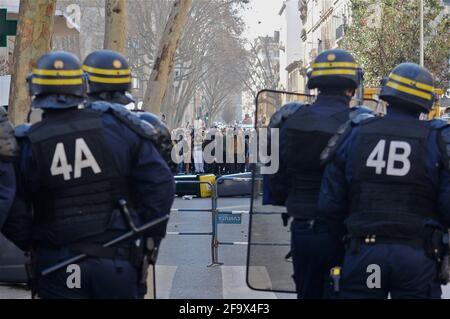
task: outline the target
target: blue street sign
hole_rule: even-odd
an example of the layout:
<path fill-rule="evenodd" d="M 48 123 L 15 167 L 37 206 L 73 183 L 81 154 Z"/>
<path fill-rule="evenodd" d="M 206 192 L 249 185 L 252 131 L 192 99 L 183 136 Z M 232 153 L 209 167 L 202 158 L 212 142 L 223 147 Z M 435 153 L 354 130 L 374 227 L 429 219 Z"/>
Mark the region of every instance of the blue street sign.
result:
<path fill-rule="evenodd" d="M 216 220 L 218 224 L 241 224 L 242 222 L 242 214 L 221 214 L 219 213 Z"/>

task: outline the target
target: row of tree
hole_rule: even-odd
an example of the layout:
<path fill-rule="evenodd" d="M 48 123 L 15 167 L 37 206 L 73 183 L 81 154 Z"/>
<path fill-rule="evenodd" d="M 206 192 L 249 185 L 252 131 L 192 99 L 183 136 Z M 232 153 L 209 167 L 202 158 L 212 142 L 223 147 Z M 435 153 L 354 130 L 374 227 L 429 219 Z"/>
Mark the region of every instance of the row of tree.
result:
<path fill-rule="evenodd" d="M 235 97 L 245 90 L 253 97 L 262 88 L 277 89 L 279 82 L 279 75 L 272 64 L 277 63 L 272 56 L 273 42 L 270 37 L 262 37 L 251 43 L 242 37 L 245 25 L 241 17 L 242 9 L 248 9 L 248 0 L 69 0 L 20 0 L 19 21 L 12 62 L 0 60 L 0 72 L 13 74 L 9 108 L 10 116 L 16 125 L 25 121 L 30 105 L 26 82 L 26 78 L 39 57 L 51 49 L 54 24 L 54 16 L 57 5 L 61 9 L 74 4 L 80 6 L 82 15 L 79 47 L 75 53 L 83 57 L 94 49 L 108 48 L 122 52 L 128 57 L 138 85 L 135 92 L 142 101 L 144 110 L 166 114 L 170 126 L 182 125 L 181 121 L 188 106 L 193 103 L 212 121 L 222 113 L 231 121 L 234 117 Z M 419 62 L 419 1 L 391 0 L 350 0 L 352 15 L 351 24 L 347 26 L 341 46 L 354 52 L 365 73 L 366 86 L 379 86 L 379 80 L 397 64 L 406 61 Z M 449 86 L 450 30 L 448 13 L 443 8 L 440 0 L 425 0 L 425 65 L 436 76 L 436 86 L 444 88 Z"/>
<path fill-rule="evenodd" d="M 81 13 L 81 30 L 77 48 L 67 48 L 63 46 L 58 48 L 71 50 L 82 58 L 93 50 L 105 48 L 120 51 L 128 57 L 137 85 L 135 91 L 144 109 L 156 113 L 168 114 L 167 120 L 171 126 L 182 125 L 181 120 L 188 106 L 194 102 L 211 121 L 226 111 L 230 121 L 234 118 L 235 96 L 244 90 L 250 90 L 253 95 L 261 88 L 276 88 L 278 84 L 278 75 L 272 74 L 261 61 L 261 55 L 267 54 L 266 60 L 271 58 L 262 45 L 247 42 L 242 36 L 245 26 L 241 16 L 242 9 L 248 9 L 249 0 L 132 0 L 21 0 L 17 35 L 12 68 L 13 79 L 10 100 L 10 118 L 17 124 L 25 121 L 30 105 L 25 79 L 38 57 L 52 48 L 52 37 L 54 25 L 54 16 L 56 8 L 64 12 L 69 6 L 78 5 Z"/>
<path fill-rule="evenodd" d="M 364 69 L 366 85 L 375 87 L 379 85 L 379 81 L 397 64 L 407 61 L 419 63 L 420 35 L 420 0 L 351 0 L 352 18 L 352 23 L 346 30 L 342 46 L 354 52 L 357 59 Z M 425 37 L 424 64 L 434 75 L 436 82 L 435 86 L 441 88 L 449 88 L 450 72 L 449 66 L 450 54 L 450 21 L 448 12 L 444 7 L 441 0 L 424 0 L 424 33 Z"/>
<path fill-rule="evenodd" d="M 170 79 L 167 94 L 160 104 L 144 99 L 144 105 L 161 105 L 161 111 L 168 116 L 169 125 L 174 126 L 182 125 L 181 121 L 186 110 L 193 100 L 199 106 L 204 116 L 210 122 L 220 116 L 231 123 L 235 118 L 236 94 L 250 90 L 254 97 L 260 88 L 277 88 L 279 79 L 277 74 L 272 74 L 261 61 L 261 55 L 266 56 L 264 60 L 271 59 L 270 53 L 263 50 L 264 44 L 257 49 L 255 44 L 248 42 L 242 35 L 246 26 L 241 16 L 243 10 L 249 9 L 248 1 L 240 0 L 197 0 L 193 3 L 180 40 L 174 62 L 174 71 Z M 144 79 L 142 86 L 146 86 L 148 73 L 154 64 L 158 45 L 165 23 L 170 12 L 170 0 L 135 0 L 129 11 L 130 20 L 128 54 L 133 64 L 134 72 L 138 77 Z"/>
<path fill-rule="evenodd" d="M 175 72 L 170 75 L 166 96 L 159 104 L 148 100 L 146 92 L 143 105 L 161 105 L 161 111 L 169 115 L 168 120 L 170 125 L 179 125 L 187 107 L 194 100 L 201 104 L 203 112 L 212 118 L 218 114 L 227 103 L 227 99 L 233 90 L 240 91 L 242 77 L 240 73 L 232 70 L 239 70 L 237 66 L 244 57 L 240 36 L 243 28 L 243 22 L 238 16 L 238 12 L 244 2 L 238 0 L 220 1 L 216 0 L 196 0 L 193 4 L 185 25 L 173 64 Z M 147 1 L 143 0 L 136 0 L 129 14 L 134 19 L 130 27 L 131 32 L 130 36 L 131 44 L 129 52 L 130 59 L 134 64 L 134 72 L 144 78 L 157 62 L 155 53 L 168 11 L 168 1 L 162 0 Z M 152 84 L 144 81 L 144 86 Z"/>
<path fill-rule="evenodd" d="M 56 0 L 20 0 L 18 28 L 14 48 L 11 89 L 9 108 L 10 119 L 16 124 L 25 123 L 30 105 L 30 99 L 27 88 L 26 79 L 39 57 L 43 54 L 51 50 L 54 27 L 54 20 L 56 8 Z M 173 67 L 176 50 L 192 4 L 192 0 L 173 0 L 171 4 L 169 19 L 167 20 L 159 43 L 155 61 L 148 81 L 149 85 L 145 98 L 145 109 L 159 113 L 159 106 L 166 93 Z M 125 53 L 128 33 L 128 12 L 126 0 L 105 0 L 104 9 L 105 7 L 104 48 L 114 50 Z"/>

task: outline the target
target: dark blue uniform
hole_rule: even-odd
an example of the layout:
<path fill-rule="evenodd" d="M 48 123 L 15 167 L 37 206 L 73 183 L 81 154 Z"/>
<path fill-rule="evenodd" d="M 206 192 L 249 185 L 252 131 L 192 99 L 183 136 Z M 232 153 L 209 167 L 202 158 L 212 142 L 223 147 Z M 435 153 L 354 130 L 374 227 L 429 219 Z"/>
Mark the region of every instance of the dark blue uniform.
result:
<path fill-rule="evenodd" d="M 13 126 L 8 119 L 7 112 L 4 107 L 0 107 L 0 230 L 1 230 L 7 218 L 16 194 L 16 187 L 15 172 L 13 163 L 17 158 L 19 151 L 18 144 L 15 138 Z"/>
<path fill-rule="evenodd" d="M 348 121 L 351 110 L 349 106 L 350 98 L 345 96 L 320 94 L 317 98 L 316 102 L 310 106 L 303 106 L 282 124 L 280 134 L 280 167 L 278 172 L 270 177 L 269 189 L 273 201 L 279 205 L 285 205 L 289 214 L 293 219 L 291 226 L 291 250 L 294 268 L 294 277 L 299 298 L 316 299 L 328 296 L 324 289 L 327 285 L 326 277 L 331 267 L 337 264 L 343 253 L 343 247 L 340 241 L 335 239 L 327 230 L 327 226 L 316 221 L 319 190 L 324 167 L 320 164 L 320 155 L 329 140 L 344 123 Z"/>
<path fill-rule="evenodd" d="M 133 217 L 135 224 L 139 225 L 159 217 L 169 214 L 174 197 L 175 187 L 172 173 L 151 141 L 142 137 L 130 126 L 135 124 L 122 121 L 110 112 L 102 113 L 98 111 L 69 109 L 67 110 L 46 112 L 45 118 L 40 127 L 32 127 L 21 140 L 20 176 L 19 181 L 21 195 L 26 203 L 33 203 L 34 209 L 40 212 L 38 220 L 32 217 L 30 208 L 22 202 L 13 212 L 9 222 L 12 228 L 19 229 L 18 225 L 24 225 L 19 232 L 13 232 L 8 237 L 24 248 L 32 246 L 35 252 L 35 263 L 34 272 L 37 277 L 36 287 L 38 295 L 42 298 L 137 298 L 141 271 L 138 264 L 131 261 L 129 246 L 137 246 L 138 243 L 125 244 L 114 250 L 114 258 L 90 257 L 79 264 L 81 271 L 81 288 L 69 288 L 66 283 L 69 273 L 64 270 L 42 277 L 39 273 L 44 269 L 77 254 L 76 243 L 99 245 L 128 231 L 122 216 L 116 212 L 109 215 L 107 210 L 111 198 L 124 196 L 135 213 Z M 62 142 L 66 150 L 66 155 L 62 156 L 60 143 L 56 143 L 56 150 L 54 155 L 56 137 L 47 138 L 52 134 L 45 127 L 45 122 L 55 125 L 59 122 L 64 127 L 77 127 L 77 116 L 84 131 L 80 133 L 91 151 L 85 148 L 76 131 L 65 132 L 68 138 Z M 52 220 L 52 216 L 42 216 L 49 206 L 54 215 L 60 216 L 58 220 Z M 68 144 L 75 141 L 84 151 L 79 151 Z M 51 163 L 50 172 L 43 171 L 45 161 Z M 81 235 L 74 230 L 80 225 L 86 230 Z M 100 131 L 86 131 L 86 126 L 96 130 L 96 124 L 101 126 Z M 74 242 L 66 243 L 68 234 L 73 238 L 79 238 Z M 42 204 L 42 198 L 47 198 L 49 194 L 53 199 Z M 75 167 L 73 157 L 81 164 L 81 169 Z M 73 227 L 63 218 L 70 218 Z M 97 160 L 95 164 L 90 159 L 91 155 Z M 93 235 L 86 237 L 86 231 Z M 93 225 L 101 228 L 99 232 Z M 73 164 L 68 169 L 67 164 Z M 75 214 L 79 210 L 80 216 Z"/>
<path fill-rule="evenodd" d="M 15 178 L 14 167 L 12 163 L 5 161 L 0 161 L 0 230 L 7 219 L 9 212 L 14 200 L 16 192 L 16 183 Z"/>
<path fill-rule="evenodd" d="M 441 294 L 437 262 L 426 253 L 429 234 L 441 226 L 448 227 L 450 220 L 450 179 L 445 148 L 439 145 L 442 141 L 441 136 L 450 135 L 449 129 L 431 122 L 419 121 L 418 116 L 391 105 L 385 118 L 365 121 L 349 130 L 342 139 L 325 171 L 320 194 L 319 208 L 323 217 L 335 233 L 340 234 L 347 232 L 349 238 L 342 269 L 339 297 L 344 298 L 386 298 L 389 292 L 392 298 L 439 298 Z M 375 270 L 379 276 L 379 286 L 374 277 L 368 278 Z"/>

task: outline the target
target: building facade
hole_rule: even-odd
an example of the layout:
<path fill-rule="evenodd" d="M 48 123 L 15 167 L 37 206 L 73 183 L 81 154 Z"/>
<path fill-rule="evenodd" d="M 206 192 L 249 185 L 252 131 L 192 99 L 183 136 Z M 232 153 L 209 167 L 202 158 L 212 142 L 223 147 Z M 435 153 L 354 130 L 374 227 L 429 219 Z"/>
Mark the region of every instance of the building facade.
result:
<path fill-rule="evenodd" d="M 302 29 L 302 25 L 298 9 L 299 0 L 285 0 L 278 14 L 282 17 L 283 23 L 280 32 L 280 88 L 284 90 L 297 92 L 303 89 L 304 85 L 300 76 L 303 66 L 303 46 L 300 37 L 300 30 Z"/>
<path fill-rule="evenodd" d="M 298 0 L 300 18 L 302 22 L 301 38 L 304 49 L 303 60 L 305 68 L 309 68 L 313 60 L 324 50 L 335 48 L 339 47 L 339 41 L 343 38 L 345 28 L 351 21 L 351 9 L 349 0 Z"/>
<path fill-rule="evenodd" d="M 343 37 L 345 28 L 351 21 L 350 0 L 285 0 L 278 14 L 283 17 L 284 22 L 280 34 L 280 79 L 281 87 L 292 92 L 309 93 L 306 86 L 307 80 L 306 73 L 312 62 L 317 56 L 321 52 L 325 50 L 338 47 L 340 41 Z"/>

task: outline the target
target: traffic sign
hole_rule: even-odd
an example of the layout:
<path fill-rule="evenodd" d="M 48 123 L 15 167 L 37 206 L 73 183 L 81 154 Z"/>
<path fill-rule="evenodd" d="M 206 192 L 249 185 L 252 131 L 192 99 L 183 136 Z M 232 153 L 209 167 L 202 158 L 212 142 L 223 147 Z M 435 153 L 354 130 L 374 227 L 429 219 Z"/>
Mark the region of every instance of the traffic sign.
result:
<path fill-rule="evenodd" d="M 217 223 L 220 224 L 241 224 L 242 222 L 242 214 L 220 214 L 220 212 L 217 216 Z"/>
<path fill-rule="evenodd" d="M 7 45 L 7 36 L 12 36 L 16 35 L 17 29 L 17 20 L 7 20 L 7 10 L 5 9 L 0 9 L 0 47 L 6 47 Z"/>

